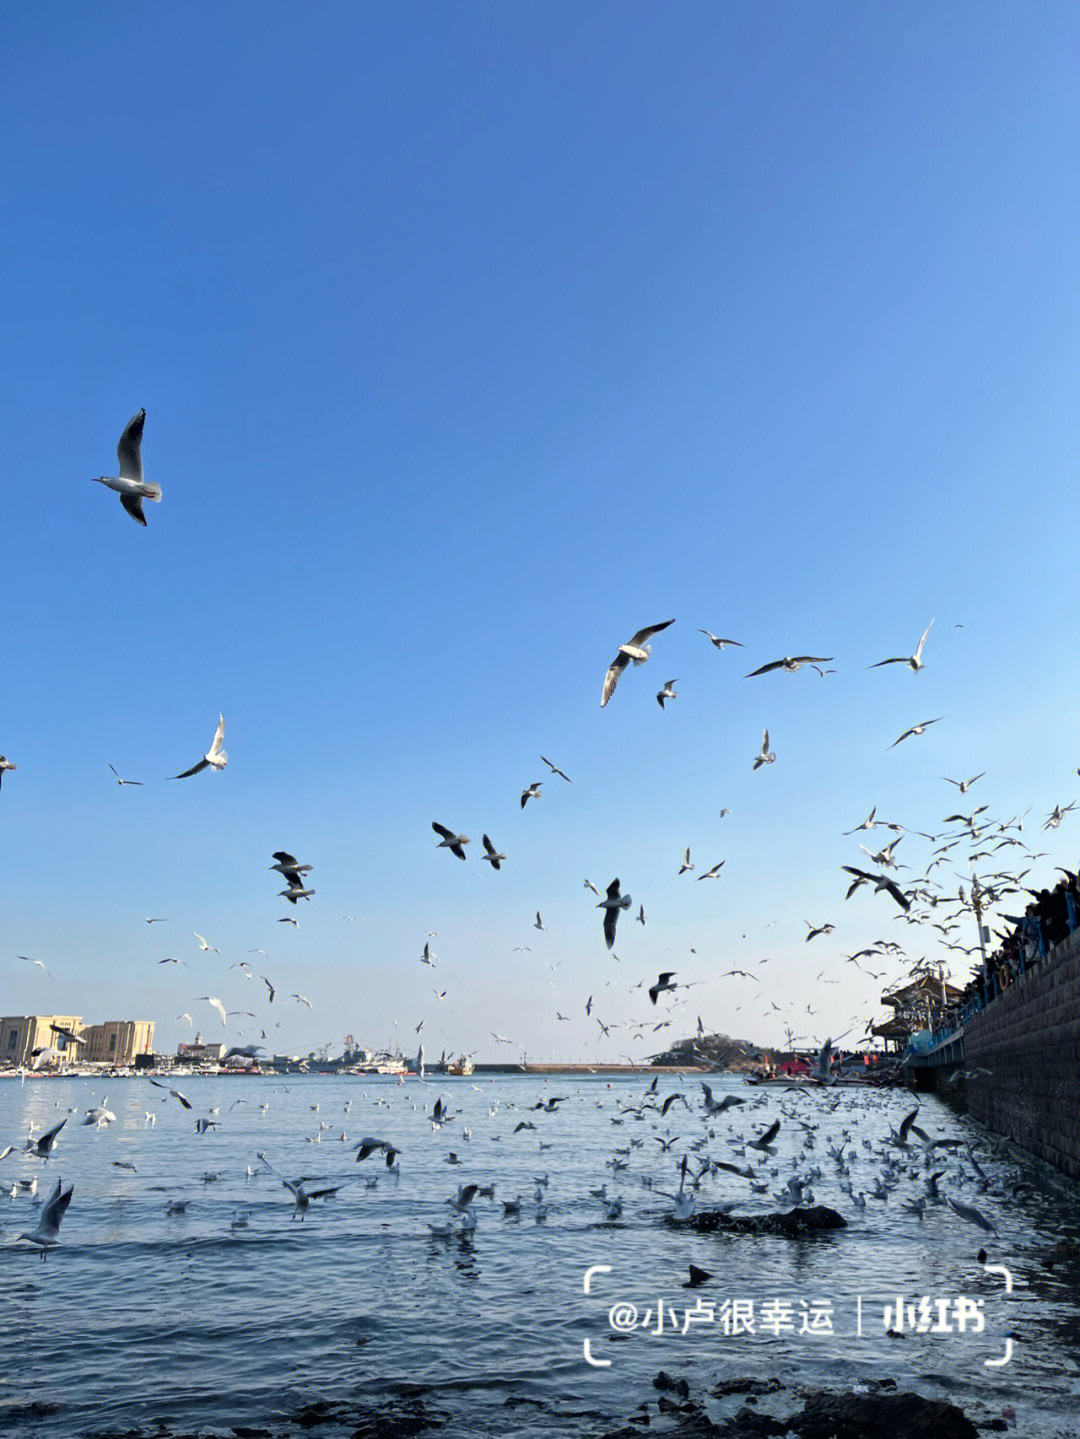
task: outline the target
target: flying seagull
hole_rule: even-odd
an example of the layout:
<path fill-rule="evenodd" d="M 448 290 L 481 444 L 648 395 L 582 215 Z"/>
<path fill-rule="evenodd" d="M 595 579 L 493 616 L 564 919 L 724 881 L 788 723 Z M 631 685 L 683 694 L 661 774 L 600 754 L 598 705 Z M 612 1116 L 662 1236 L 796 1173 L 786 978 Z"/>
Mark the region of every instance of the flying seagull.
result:
<path fill-rule="evenodd" d="M 117 449 L 120 473 L 119 477 L 94 477 L 93 482 L 98 482 L 119 493 L 122 505 L 131 517 L 145 527 L 146 521 L 142 506 L 143 498 L 160 503 L 162 492 L 159 483 L 144 483 L 140 448 L 145 418 L 145 409 L 141 410 L 131 419 L 122 434 Z"/>
<path fill-rule="evenodd" d="M 446 847 L 460 859 L 465 860 L 464 845 L 470 842 L 469 837 L 462 834 L 456 834 L 437 822 L 432 822 L 432 829 L 442 837 L 437 847 Z"/>
<path fill-rule="evenodd" d="M 220 954 L 220 950 L 216 947 L 210 946 L 204 938 L 196 932 L 193 932 L 194 937 L 199 941 L 199 947 L 201 952 L 212 952 Z"/>
<path fill-rule="evenodd" d="M 73 1193 L 73 1184 L 66 1191 L 62 1190 L 62 1184 L 59 1180 L 42 1212 L 37 1228 L 32 1233 L 20 1233 L 16 1239 L 25 1240 L 40 1247 L 42 1260 L 46 1258 L 47 1249 L 57 1244 L 60 1224 L 65 1214 Z"/>
<path fill-rule="evenodd" d="M 716 864 L 708 871 L 697 876 L 699 882 L 711 878 L 719 878 L 721 869 L 726 861 L 722 860 Z"/>
<path fill-rule="evenodd" d="M 540 793 L 542 782 L 533 782 L 521 793 L 521 808 L 524 809 L 529 799 L 540 797 Z"/>
<path fill-rule="evenodd" d="M 907 897 L 893 881 L 884 875 L 874 875 L 850 866 L 843 866 L 843 870 L 857 877 L 849 888 L 845 899 L 849 897 L 861 884 L 872 883 L 875 888 L 875 892 L 887 891 L 905 912 L 910 911 L 910 902 Z"/>
<path fill-rule="evenodd" d="M 280 873 L 292 889 L 301 889 L 304 885 L 303 875 L 309 872 L 313 867 L 309 864 L 301 864 L 290 852 L 280 851 L 275 851 L 272 856 L 276 862 L 269 868 Z"/>
<path fill-rule="evenodd" d="M 632 896 L 620 894 L 620 882 L 616 877 L 607 888 L 606 896 L 597 907 L 604 909 L 603 930 L 607 947 L 611 949 L 614 943 L 618 916 L 620 910 L 629 908 Z"/>
<path fill-rule="evenodd" d="M 911 727 L 901 734 L 898 738 L 890 747 L 894 747 L 909 737 L 922 735 L 927 727 L 935 723 L 939 722 L 942 717 L 938 717 L 935 719 L 925 721 Z"/>
<path fill-rule="evenodd" d="M 745 677 L 755 677 L 776 670 L 783 669 L 789 672 L 796 672 L 805 664 L 823 664 L 831 662 L 833 657 L 796 656 L 798 657 L 788 657 L 769 663 L 750 673 Z"/>
<path fill-rule="evenodd" d="M 704 628 L 699 628 L 698 632 L 705 634 L 718 650 L 722 650 L 724 646 L 729 646 L 744 647 L 741 643 L 730 639 L 721 638 Z"/>
<path fill-rule="evenodd" d="M 17 765 L 7 760 L 6 756 L 0 754 L 0 784 L 1 786 L 4 772 L 9 770 L 13 771 L 17 769 Z"/>
<path fill-rule="evenodd" d="M 688 846 L 684 853 L 684 858 L 677 875 L 680 875 L 686 872 L 692 871 L 695 867 L 690 860 L 690 850 Z"/>
<path fill-rule="evenodd" d="M 225 1007 L 220 998 L 212 996 L 197 996 L 196 999 L 204 1000 L 210 1003 L 218 1012 L 222 1018 L 223 1028 L 226 1024 L 226 1014 Z"/>
<path fill-rule="evenodd" d="M 219 720 L 216 732 L 210 749 L 196 765 L 173 777 L 177 780 L 192 776 L 209 767 L 217 771 L 223 770 L 227 765 L 228 757 L 223 745 L 225 726 L 223 715 L 219 715 Z"/>
<path fill-rule="evenodd" d="M 659 976 L 657 982 L 654 986 L 650 987 L 648 992 L 652 1003 L 655 1006 L 659 994 L 664 991 L 674 989 L 678 987 L 670 982 L 676 972 L 662 972 Z"/>
<path fill-rule="evenodd" d="M 635 665 L 641 665 L 649 659 L 651 648 L 646 641 L 666 628 L 675 621 L 673 619 L 643 628 L 636 632 L 627 643 L 619 646 L 617 652 L 606 673 L 602 692 L 601 707 L 605 707 L 614 692 L 623 671 L 632 660 Z"/>
<path fill-rule="evenodd" d="M 893 657 L 869 666 L 870 668 L 883 666 L 894 663 L 906 664 L 914 673 L 924 667 L 921 656 L 924 644 L 934 621 L 932 620 L 923 633 L 915 653 L 908 657 Z"/>
<path fill-rule="evenodd" d="M 763 741 L 761 750 L 754 760 L 752 768 L 756 770 L 766 764 L 770 764 L 774 762 L 776 757 L 774 752 L 769 751 L 769 734 L 766 728 L 763 735 Z"/>
<path fill-rule="evenodd" d="M 674 691 L 673 686 L 679 680 L 673 679 L 665 682 L 663 689 L 656 696 L 659 705 L 663 709 L 667 699 L 677 698 L 678 694 Z"/>
<path fill-rule="evenodd" d="M 541 754 L 540 758 L 549 768 L 553 774 L 564 779 L 567 783 L 572 783 L 569 777 L 560 769 L 545 757 Z"/>
<path fill-rule="evenodd" d="M 41 968 L 49 978 L 53 978 L 45 965 L 40 959 L 19 955 L 19 959 L 37 966 Z"/>
<path fill-rule="evenodd" d="M 485 855 L 481 856 L 482 860 L 489 862 L 494 870 L 500 870 L 502 861 L 506 858 L 504 853 L 499 852 L 490 840 L 486 833 L 482 835 L 482 841 L 485 851 Z"/>
<path fill-rule="evenodd" d="M 121 786 L 126 785 L 142 786 L 143 782 L 130 780 L 122 778 L 111 763 L 107 763 L 107 767 L 111 770 L 116 779 L 116 783 Z"/>
<path fill-rule="evenodd" d="M 958 781 L 945 777 L 941 777 L 947 782 L 956 785 L 961 794 L 965 794 L 976 781 L 985 776 L 985 771 L 980 773 L 964 781 Z"/>

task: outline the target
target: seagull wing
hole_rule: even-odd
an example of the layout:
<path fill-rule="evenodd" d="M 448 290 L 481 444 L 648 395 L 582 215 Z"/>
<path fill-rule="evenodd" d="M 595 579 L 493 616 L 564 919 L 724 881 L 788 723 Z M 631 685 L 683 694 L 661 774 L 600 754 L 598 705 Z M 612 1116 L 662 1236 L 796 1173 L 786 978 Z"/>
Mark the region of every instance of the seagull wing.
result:
<path fill-rule="evenodd" d="M 636 648 L 642 648 L 651 637 L 667 628 L 670 624 L 675 623 L 673 619 L 643 628 L 633 635 L 629 643 Z"/>
<path fill-rule="evenodd" d="M 192 776 L 209 767 L 209 761 L 203 757 L 196 765 L 172 778 L 177 779 L 181 779 Z"/>
<path fill-rule="evenodd" d="M 123 432 L 117 447 L 120 477 L 139 483 L 143 483 L 143 470 L 141 458 L 141 441 L 145 419 L 145 409 L 141 409 L 131 419 Z M 140 522 L 145 524 L 141 511 L 141 501 L 137 500 L 138 514 L 124 499 L 125 506 Z"/>
<path fill-rule="evenodd" d="M 922 634 L 917 648 L 913 657 L 916 661 L 920 661 L 922 651 L 925 641 L 934 622 L 933 619 Z"/>
<path fill-rule="evenodd" d="M 745 677 L 755 677 L 763 674 L 783 667 L 783 660 L 767 663 Z"/>
<path fill-rule="evenodd" d="M 223 754 L 223 744 L 225 728 L 225 722 L 223 716 L 219 714 L 219 721 L 211 747 L 210 754 L 216 756 Z"/>
<path fill-rule="evenodd" d="M 450 840 L 454 839 L 455 835 L 451 830 L 437 822 L 432 822 L 432 826 L 433 830 L 445 839 Z"/>
<path fill-rule="evenodd" d="M 908 664 L 908 657 L 893 657 L 874 664 L 868 667 L 881 667 L 888 664 L 897 663 Z"/>
<path fill-rule="evenodd" d="M 615 690 L 620 676 L 629 663 L 629 657 L 619 651 L 609 666 L 604 680 L 601 703 L 601 707 L 605 707 Z"/>
<path fill-rule="evenodd" d="M 120 498 L 122 505 L 129 515 L 144 527 L 147 523 L 143 511 L 141 495 L 121 493 Z"/>

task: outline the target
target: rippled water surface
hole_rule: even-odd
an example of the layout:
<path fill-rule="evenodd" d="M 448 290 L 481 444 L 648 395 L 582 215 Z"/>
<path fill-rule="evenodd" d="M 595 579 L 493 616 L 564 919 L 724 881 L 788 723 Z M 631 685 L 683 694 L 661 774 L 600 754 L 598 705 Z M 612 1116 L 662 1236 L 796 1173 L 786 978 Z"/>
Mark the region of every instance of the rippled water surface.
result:
<path fill-rule="evenodd" d="M 694 1398 L 736 1375 L 843 1390 L 892 1377 L 900 1388 L 957 1402 L 977 1423 L 1015 1409 L 1020 1435 L 1080 1435 L 1077 1187 L 1007 1149 L 937 1098 L 923 1097 L 918 1121 L 931 1138 L 963 1138 L 973 1144 L 990 1186 L 983 1191 L 964 1150 L 935 1149 L 928 1163 L 918 1140 L 904 1149 L 888 1142 L 914 1100 L 903 1091 L 755 1092 L 732 1077 L 713 1082 L 748 1102 L 708 1121 L 697 1080 L 664 1076 L 658 1096 L 685 1094 L 664 1116 L 622 1110 L 642 1103 L 649 1080 L 520 1077 L 410 1080 L 291 1076 L 176 1080 L 194 1107 L 189 1111 L 142 1079 L 0 1081 L 0 1144 L 22 1143 L 30 1123 L 46 1129 L 72 1111 L 48 1165 L 15 1152 L 0 1164 L 0 1432 L 45 1437 L 165 1425 L 168 1431 L 266 1424 L 273 1433 L 292 1433 L 291 1419 L 320 1399 L 357 1412 L 419 1393 L 447 1436 L 604 1434 L 648 1401 L 659 1433 L 652 1379 L 660 1369 L 687 1378 Z M 849 1228 L 802 1238 L 700 1233 L 667 1222 L 682 1154 L 748 1163 L 736 1153 L 777 1116 L 782 1122 L 771 1158 L 747 1151 L 769 1192 L 755 1193 L 747 1180 L 725 1172 L 701 1182 L 697 1207 L 738 1200 L 736 1215 L 790 1209 L 778 1195 L 791 1173 L 810 1177 L 814 1200 L 840 1210 Z M 885 1335 L 884 1306 L 899 1297 L 981 1297 L 983 1333 Z M 38 1176 L 40 1199 L 59 1178 L 75 1186 L 59 1245 L 44 1262 L 14 1236 L 35 1227 L 38 1212 L 12 1181 Z M 445 1221 L 458 1183 L 495 1184 L 495 1199 L 475 1199 L 475 1233 L 433 1238 L 427 1222 Z M 964 1222 L 945 1203 L 928 1203 L 923 1219 L 903 1203 L 925 1193 L 924 1175 L 943 1169 L 940 1191 L 976 1205 L 998 1230 L 998 1238 Z M 312 1188 L 341 1183 L 340 1192 L 295 1221 L 291 1195 L 271 1173 L 247 1174 L 263 1150 L 271 1165 Z M 677 1327 L 697 1298 L 715 1305 L 714 1320 L 656 1334 L 658 1301 L 673 1306 Z M 379 1154 L 358 1164 L 355 1144 L 374 1135 L 401 1147 L 400 1173 L 388 1173 Z M 720 1315 L 725 1300 L 748 1301 L 757 1332 L 725 1334 Z M 871 1194 L 887 1154 L 897 1165 L 888 1198 L 857 1207 L 842 1186 Z M 608 1321 L 614 1303 L 632 1304 L 650 1324 L 617 1336 Z M 795 1331 L 761 1332 L 769 1300 L 789 1304 Z M 804 1308 L 831 1305 L 831 1332 L 798 1333 Z M 104 1095 L 117 1121 L 106 1129 L 83 1127 L 82 1117 Z M 978 1250 L 1013 1273 L 1014 1295 L 1005 1298 L 1002 1277 L 985 1273 Z M 621 1196 L 624 1211 L 613 1223 L 589 1190 Z M 690 1262 L 715 1277 L 698 1292 L 682 1288 Z M 453 1116 L 438 1130 L 428 1118 L 436 1097 L 442 1096 Z M 352 1432 L 338 1412 L 316 1431 L 326 1436 Z M 555 1114 L 531 1107 L 547 1095 L 567 1096 Z M 545 1217 L 537 1218 L 536 1179 L 547 1175 Z M 501 1200 L 522 1196 L 520 1218 L 504 1218 Z M 593 1279 L 593 1294 L 582 1293 L 589 1265 L 611 1265 Z M 714 1419 L 741 1400 L 706 1400 Z M 783 1415 L 801 1407 L 790 1392 L 772 1411 Z M 166 1215 L 167 1200 L 188 1199 L 186 1214 Z M 204 1137 L 194 1132 L 195 1117 L 219 1121 Z M 840 1173 L 830 1148 L 843 1147 L 850 1173 Z M 629 1148 L 626 1168 L 612 1168 L 617 1148 Z M 583 1341 L 609 1367 L 589 1367 Z M 1014 1338 L 1009 1364 L 989 1367 Z"/>

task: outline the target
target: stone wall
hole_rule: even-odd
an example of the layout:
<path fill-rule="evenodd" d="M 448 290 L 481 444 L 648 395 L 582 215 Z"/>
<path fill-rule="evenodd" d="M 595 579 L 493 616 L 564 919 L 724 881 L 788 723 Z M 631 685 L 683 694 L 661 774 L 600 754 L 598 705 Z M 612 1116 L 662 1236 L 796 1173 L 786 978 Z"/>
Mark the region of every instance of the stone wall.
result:
<path fill-rule="evenodd" d="M 1080 1178 L 1080 934 L 1079 930 L 1056 948 L 1049 957 L 1010 987 L 966 1025 L 963 1038 L 965 1069 L 986 1068 L 992 1074 L 969 1079 L 965 1085 L 969 1112 L 976 1119 L 1073 1177 Z"/>

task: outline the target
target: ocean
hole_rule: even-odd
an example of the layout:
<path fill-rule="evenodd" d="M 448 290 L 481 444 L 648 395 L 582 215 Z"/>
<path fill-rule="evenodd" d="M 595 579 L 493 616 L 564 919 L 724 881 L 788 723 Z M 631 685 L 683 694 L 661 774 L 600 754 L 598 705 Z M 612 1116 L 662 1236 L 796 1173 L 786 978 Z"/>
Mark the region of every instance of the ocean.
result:
<path fill-rule="evenodd" d="M 744 1405 L 779 1418 L 799 1412 L 810 1390 L 859 1395 L 914 1393 L 957 1405 L 979 1426 L 994 1420 L 1035 1439 L 1080 1435 L 1080 1216 L 1075 1185 L 983 1131 L 943 1099 L 896 1090 L 760 1091 L 729 1075 L 708 1081 L 746 1103 L 707 1118 L 700 1080 L 662 1075 L 656 1100 L 678 1093 L 666 1116 L 644 1108 L 649 1077 L 483 1077 L 178 1077 L 191 1111 L 142 1078 L 0 1081 L 0 1143 L 18 1146 L 0 1165 L 0 1433 L 18 1436 L 249 1434 L 522 1436 L 631 1434 L 677 1432 L 679 1423 L 722 1424 Z M 754 1181 L 719 1170 L 695 1191 L 697 1212 L 735 1201 L 735 1216 L 789 1211 L 788 1175 L 808 1180 L 814 1203 L 838 1210 L 848 1227 L 792 1238 L 770 1233 L 702 1233 L 670 1220 L 683 1154 L 695 1175 L 704 1157 L 755 1167 Z M 37 1225 L 38 1209 L 14 1181 L 37 1176 L 40 1201 L 59 1179 L 75 1193 L 48 1261 L 14 1236 Z M 495 1185 L 494 1197 L 473 1199 L 474 1231 L 434 1238 L 427 1224 L 457 1220 L 446 1202 L 460 1184 Z M 44 1129 L 70 1117 L 47 1164 L 20 1152 L 30 1123 Z M 310 1189 L 342 1186 L 296 1220 L 292 1194 L 257 1158 L 260 1150 L 277 1173 Z M 962 1149 L 889 1142 L 916 1103 L 918 1125 L 932 1139 L 962 1140 Z M 388 1172 L 380 1151 L 358 1164 L 355 1145 L 370 1135 L 400 1149 L 399 1171 Z M 886 1158 L 893 1167 L 887 1197 L 856 1206 L 844 1186 L 871 1197 Z M 944 1199 L 976 1205 L 998 1236 L 963 1220 Z M 83 1126 L 83 1112 L 102 1101 L 117 1117 L 106 1129 Z M 781 1118 L 772 1155 L 741 1146 Z M 590 1190 L 604 1186 L 623 1212 L 611 1221 Z M 713 1276 L 698 1288 L 684 1288 L 690 1263 Z M 440 1096 L 451 1116 L 437 1129 L 428 1116 Z M 927 1196 L 926 1176 L 939 1171 L 940 1203 Z M 521 1195 L 520 1215 L 505 1217 L 501 1203 Z M 532 1107 L 559 1095 L 554 1114 Z M 219 1125 L 198 1136 L 196 1117 Z M 904 1207 L 923 1196 L 923 1215 Z"/>

